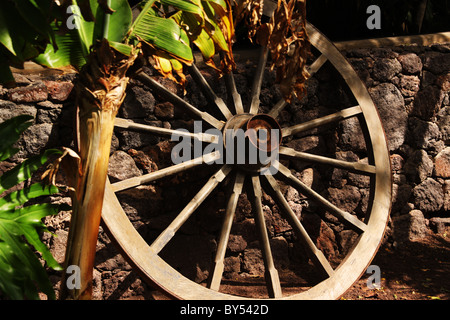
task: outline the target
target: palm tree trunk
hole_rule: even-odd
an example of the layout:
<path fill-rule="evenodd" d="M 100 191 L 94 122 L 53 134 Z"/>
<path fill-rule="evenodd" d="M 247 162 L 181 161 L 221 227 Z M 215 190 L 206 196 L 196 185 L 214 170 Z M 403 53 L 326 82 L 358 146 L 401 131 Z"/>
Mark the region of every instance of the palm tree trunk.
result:
<path fill-rule="evenodd" d="M 65 257 L 65 269 L 72 265 L 79 267 L 79 285 L 69 289 L 64 278 L 61 284 L 61 299 L 91 299 L 94 261 L 104 193 L 114 122 L 118 110 L 124 99 L 128 80 L 125 74 L 136 58 L 134 54 L 130 57 L 121 54 L 110 47 L 107 41 L 103 40 L 93 51 L 88 62 L 80 72 L 80 79 L 76 85 L 77 113 L 77 145 L 78 153 L 81 159 L 81 169 L 76 171 L 74 185 L 75 191 L 72 196 L 72 215 Z"/>

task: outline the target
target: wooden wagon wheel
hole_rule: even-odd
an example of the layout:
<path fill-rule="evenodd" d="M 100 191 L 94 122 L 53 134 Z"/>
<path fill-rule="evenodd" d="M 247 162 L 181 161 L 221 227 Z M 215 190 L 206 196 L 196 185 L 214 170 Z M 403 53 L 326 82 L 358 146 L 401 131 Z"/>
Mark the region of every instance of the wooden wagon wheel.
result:
<path fill-rule="evenodd" d="M 141 176 L 117 182 L 113 184 L 107 183 L 102 217 L 105 227 L 133 266 L 137 268 L 143 277 L 171 297 L 182 299 L 230 299 L 242 298 L 222 289 L 225 256 L 239 198 L 245 190 L 244 183 L 249 185 L 247 196 L 251 203 L 265 269 L 264 273 L 268 297 L 280 299 L 335 299 L 344 294 L 365 271 L 373 258 L 381 242 L 388 218 L 391 202 L 391 180 L 389 156 L 384 133 L 377 111 L 366 88 L 348 62 L 332 43 L 309 23 L 306 30 L 318 55 L 309 66 L 309 72 L 314 75 L 325 64 L 334 67 L 348 87 L 356 102 L 352 107 L 345 106 L 313 119 L 279 129 L 276 119 L 290 107 L 282 100 L 272 105 L 266 114 L 258 114 L 259 99 L 268 54 L 261 54 L 254 78 L 252 95 L 253 99 L 249 109 L 245 110 L 232 75 L 224 77 L 228 90 L 229 106 L 214 93 L 195 65 L 188 70 L 210 105 L 221 113 L 225 121 L 220 121 L 210 113 L 198 109 L 169 91 L 149 76 L 140 73 L 138 79 L 176 107 L 186 110 L 212 127 L 220 129 L 235 127 L 241 122 L 249 125 L 261 125 L 282 133 L 283 141 L 279 149 L 280 161 L 274 160 L 278 167 L 273 174 L 260 174 L 262 167 L 248 169 L 245 165 L 229 164 L 219 165 L 217 170 L 182 210 L 151 243 L 147 243 L 130 222 L 115 194 L 123 190 L 153 182 L 168 176 L 186 172 L 192 168 L 208 166 L 205 162 L 217 159 L 217 154 L 213 153 Z M 223 221 L 217 239 L 217 246 L 207 284 L 199 284 L 184 276 L 160 256 L 161 251 L 203 202 L 225 179 L 231 187 L 222 216 Z M 285 289 L 275 266 L 271 244 L 263 211 L 262 198 L 265 193 L 269 195 L 290 225 L 292 232 L 309 256 L 309 263 L 321 276 L 320 280 L 293 293 Z M 367 187 L 365 216 L 347 211 L 303 181 L 294 169 L 287 167 L 294 163 L 306 163 L 358 175 L 369 181 Z M 304 133 L 339 125 L 352 119 L 359 123 L 366 147 L 367 161 L 351 161 L 329 156 L 305 152 L 285 145 L 287 141 Z M 322 220 L 352 231 L 355 235 L 353 246 L 337 263 L 320 251 L 316 240 L 303 224 L 303 215 L 296 214 L 283 193 L 285 186 L 291 186 L 304 196 L 314 210 L 321 211 Z M 171 135 L 175 130 L 139 124 L 119 118 L 116 123 L 119 128 L 146 132 L 162 135 Z M 214 141 L 215 137 L 205 133 L 184 133 L 180 133 L 207 143 Z"/>

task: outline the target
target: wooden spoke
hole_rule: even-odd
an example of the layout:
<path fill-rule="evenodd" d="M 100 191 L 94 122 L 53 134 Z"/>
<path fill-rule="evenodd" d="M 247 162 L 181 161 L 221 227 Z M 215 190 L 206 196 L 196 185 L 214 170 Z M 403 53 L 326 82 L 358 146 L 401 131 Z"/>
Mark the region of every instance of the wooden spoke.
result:
<path fill-rule="evenodd" d="M 159 127 L 150 125 L 136 123 L 130 120 L 119 118 L 115 118 L 115 127 L 129 130 L 147 132 L 159 135 L 168 136 L 176 136 L 189 137 L 193 139 L 207 143 L 216 143 L 219 141 L 219 137 L 215 135 L 203 133 L 193 133 L 187 132 L 183 130 L 176 130 L 164 128 Z"/>
<path fill-rule="evenodd" d="M 311 189 L 293 175 L 289 169 L 280 163 L 279 162 L 278 173 L 284 177 L 287 182 L 297 189 L 306 196 L 324 208 L 343 222 L 355 231 L 361 233 L 365 231 L 368 226 L 353 215 L 347 212 L 340 209 L 326 199 L 315 191 Z"/>
<path fill-rule="evenodd" d="M 328 59 L 327 58 L 324 54 L 321 54 L 308 68 L 308 72 L 310 75 L 311 78 L 325 63 Z"/>
<path fill-rule="evenodd" d="M 232 226 L 239 197 L 242 192 L 244 181 L 246 176 L 240 172 L 237 172 L 232 192 L 228 200 L 224 221 L 222 227 L 219 241 L 213 267 L 212 276 L 209 284 L 209 288 L 213 290 L 218 291 L 219 289 L 224 269 L 224 261 L 225 255 L 230 233 Z"/>
<path fill-rule="evenodd" d="M 208 83 L 195 64 L 188 67 L 189 72 L 194 80 L 200 88 L 208 103 L 215 106 L 224 116 L 227 119 L 231 118 L 232 114 L 228 108 L 223 100 L 217 96 Z"/>
<path fill-rule="evenodd" d="M 366 164 L 359 162 L 352 162 L 344 161 L 336 159 L 313 154 L 302 152 L 297 151 L 291 148 L 281 146 L 279 149 L 279 154 L 287 157 L 308 162 L 323 164 L 342 169 L 345 169 L 351 172 L 357 173 L 365 175 L 371 175 L 376 173 L 376 167 L 372 165 Z"/>
<path fill-rule="evenodd" d="M 114 192 L 118 192 L 151 182 L 168 176 L 179 173 L 192 168 L 200 165 L 204 163 L 210 163 L 220 158 L 221 156 L 220 152 L 217 151 L 212 153 L 178 164 L 162 169 L 149 173 L 145 175 L 131 178 L 117 182 L 111 185 L 111 187 Z"/>
<path fill-rule="evenodd" d="M 236 114 L 240 114 L 244 113 L 244 110 L 241 96 L 240 95 L 237 90 L 234 77 L 232 72 L 228 73 L 225 73 L 224 77 L 225 79 L 225 83 L 230 102 L 232 102 L 234 106 Z"/>
<path fill-rule="evenodd" d="M 288 105 L 288 103 L 282 98 L 272 109 L 268 114 L 270 116 L 274 118 L 276 118 L 278 117 L 280 112 L 284 109 L 284 107 Z"/>
<path fill-rule="evenodd" d="M 179 229 L 203 202 L 209 195 L 217 186 L 230 172 L 232 168 L 228 165 L 225 165 L 213 175 L 202 188 L 186 206 L 174 220 L 170 224 L 158 237 L 152 244 L 150 248 L 154 254 L 158 254 L 173 237 Z"/>
<path fill-rule="evenodd" d="M 212 126 L 220 130 L 224 126 L 224 122 L 220 121 L 208 113 L 207 112 L 203 112 L 193 106 L 175 94 L 170 91 L 155 80 L 146 74 L 142 72 L 136 75 L 136 79 L 137 79 L 146 85 L 154 91 L 163 98 L 177 106 L 185 110 L 198 118 L 199 118 L 210 124 Z"/>
<path fill-rule="evenodd" d="M 310 237 L 298 218 L 295 214 L 292 209 L 283 195 L 277 182 L 273 176 L 269 175 L 265 175 L 264 178 L 268 183 L 273 194 L 276 202 L 279 208 L 285 213 L 286 217 L 293 229 L 298 238 L 302 240 L 306 245 L 307 249 L 309 250 L 310 256 L 316 266 L 320 268 L 323 273 L 327 274 L 330 278 L 333 274 L 335 272 L 324 255 L 316 246 Z"/>
<path fill-rule="evenodd" d="M 285 137 L 309 130 L 331 123 L 339 121 L 358 115 L 362 113 L 361 106 L 354 106 L 320 118 L 309 121 L 296 125 L 282 129 L 282 136 Z"/>
<path fill-rule="evenodd" d="M 118 245 L 129 263 L 137 267 L 144 280 L 170 297 L 178 299 L 237 299 L 256 298 L 255 290 L 243 290 L 241 276 L 225 287 L 220 284 L 224 274 L 225 258 L 238 204 L 244 186 L 255 217 L 255 226 L 259 236 L 269 297 L 283 299 L 335 299 L 341 297 L 363 274 L 374 257 L 382 240 L 389 218 L 392 192 L 391 173 L 389 162 L 389 152 L 378 112 L 366 87 L 350 64 L 334 45 L 310 23 L 306 23 L 306 30 L 312 47 L 318 52 L 307 71 L 312 75 L 324 71 L 324 65 L 333 67 L 344 81 L 356 102 L 351 106 L 331 111 L 328 115 L 309 121 L 292 123 L 282 130 L 282 137 L 308 134 L 313 129 L 323 131 L 345 119 L 356 117 L 359 121 L 368 157 L 371 161 L 367 164 L 339 160 L 330 155 L 315 155 L 285 147 L 279 148 L 280 158 L 323 166 L 340 169 L 370 177 L 368 204 L 364 220 L 360 220 L 352 211 L 346 212 L 297 178 L 297 174 L 277 161 L 271 162 L 270 170 L 261 166 L 220 165 L 195 195 L 183 201 L 183 206 L 152 243 L 145 240 L 124 211 L 116 192 L 174 174 L 221 159 L 223 150 L 135 178 L 125 180 L 114 184 L 106 183 L 102 214 L 105 228 Z M 225 129 L 225 118 L 230 127 L 242 128 L 237 123 L 247 120 L 245 113 L 258 114 L 261 96 L 266 84 L 264 78 L 269 51 L 265 48 L 258 47 L 253 50 L 235 51 L 235 58 L 239 56 L 243 64 L 248 57 L 257 63 L 249 93 L 250 104 L 244 108 L 233 73 L 223 74 L 228 98 L 219 99 L 197 68 L 190 68 L 193 79 L 212 109 L 204 111 L 161 85 L 156 79 L 141 73 L 135 77 L 148 87 L 159 100 L 171 102 L 177 109 L 190 114 L 190 120 L 200 120 L 219 130 Z M 212 268 L 207 286 L 199 285 L 194 281 L 194 276 L 182 274 L 172 262 L 177 261 L 189 267 L 195 266 L 192 262 L 202 264 L 203 254 L 197 255 L 195 260 L 179 261 L 184 257 L 173 250 L 174 258 L 166 261 L 162 254 L 179 231 L 208 197 L 212 196 L 233 169 L 235 174 L 229 182 L 232 189 L 228 196 Z M 289 222 L 296 237 L 304 246 L 317 270 L 325 274 L 321 281 L 304 274 L 298 274 L 299 281 L 305 282 L 301 289 L 292 288 L 292 294 L 283 296 L 280 278 L 276 269 L 263 210 L 261 184 L 272 197 L 282 216 Z M 349 229 L 356 231 L 358 235 L 329 261 L 308 232 L 284 195 L 279 178 L 296 189 L 323 212 L 335 216 Z M 200 140 L 204 143 L 216 143 L 217 136 L 171 130 L 138 124 L 118 119 L 116 125 L 121 128 L 168 136 L 174 134 Z M 272 118 L 280 117 L 288 104 L 281 98 L 268 112 Z M 277 7 L 276 1 L 264 1 L 263 11 L 269 17 Z M 332 85 L 333 79 L 318 77 L 317 81 Z M 250 162 L 250 153 L 245 152 L 245 163 Z M 266 85 L 275 85 L 271 76 Z M 304 269 L 295 267 L 295 276 Z M 205 229 L 205 236 L 209 238 L 209 231 Z M 308 108 L 313 106 L 305 100 Z M 332 229 L 338 237 L 339 231 Z"/>
<path fill-rule="evenodd" d="M 265 268 L 265 276 L 268 288 L 269 296 L 272 298 L 278 298 L 282 297 L 282 291 L 278 272 L 275 267 L 270 246 L 269 238 L 267 232 L 262 205 L 262 192 L 259 177 L 259 175 L 252 176 L 252 187 L 250 188 L 250 192 L 252 200 L 252 204 L 255 216 L 255 221 L 258 232 L 259 233 L 261 249 Z"/>
<path fill-rule="evenodd" d="M 252 98 L 249 113 L 252 114 L 257 114 L 259 109 L 260 101 L 259 97 L 260 97 L 261 88 L 265 69 L 268 57 L 268 52 L 269 52 L 267 47 L 262 47 L 258 64 L 253 83 L 251 94 Z"/>

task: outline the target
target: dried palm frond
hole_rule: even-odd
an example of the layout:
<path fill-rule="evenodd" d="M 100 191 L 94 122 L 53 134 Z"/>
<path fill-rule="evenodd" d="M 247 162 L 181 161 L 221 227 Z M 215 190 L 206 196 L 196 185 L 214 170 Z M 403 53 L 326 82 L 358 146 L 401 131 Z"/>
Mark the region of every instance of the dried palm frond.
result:
<path fill-rule="evenodd" d="M 261 18 L 262 12 L 262 0 L 246 0 L 241 4 L 243 12 L 237 12 L 242 17 L 246 17 L 251 21 L 246 23 L 250 27 L 249 35 L 256 38 L 256 42 L 264 47 L 267 47 L 270 52 L 272 61 L 271 70 L 276 70 L 276 80 L 279 85 L 283 96 L 289 104 L 295 96 L 300 99 L 304 96 L 306 90 L 304 84 L 309 75 L 306 69 L 306 64 L 310 46 L 309 39 L 306 30 L 306 0 L 278 0 L 278 5 L 269 22 L 264 24 L 259 24 L 257 20 Z"/>
<path fill-rule="evenodd" d="M 244 21 L 248 29 L 248 38 L 253 41 L 253 39 L 261 25 L 261 19 L 263 14 L 263 10 L 264 0 L 244 0 L 236 5 L 236 22 Z"/>
<path fill-rule="evenodd" d="M 236 65 L 234 59 L 232 48 L 233 44 L 235 40 L 235 28 L 231 4 L 230 0 L 226 0 L 226 9 L 223 13 L 216 9 L 216 13 L 217 13 L 219 17 L 219 21 L 218 25 L 225 38 L 227 45 L 226 50 L 222 50 L 221 68 L 222 72 L 229 73 L 236 69 Z"/>

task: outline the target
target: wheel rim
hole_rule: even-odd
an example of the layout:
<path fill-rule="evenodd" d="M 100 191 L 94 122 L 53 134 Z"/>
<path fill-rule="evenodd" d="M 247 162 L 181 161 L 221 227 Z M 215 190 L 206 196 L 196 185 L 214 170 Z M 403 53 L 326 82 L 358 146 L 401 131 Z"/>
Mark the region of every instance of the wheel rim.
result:
<path fill-rule="evenodd" d="M 151 244 L 147 243 L 130 222 L 114 192 L 156 180 L 166 175 L 175 174 L 200 165 L 198 161 L 190 161 L 159 170 L 147 176 L 130 179 L 112 185 L 107 181 L 102 217 L 106 229 L 128 260 L 145 279 L 173 298 L 182 299 L 239 299 L 244 297 L 219 292 L 223 271 L 223 261 L 237 203 L 246 179 L 252 187 L 248 190 L 255 216 L 255 224 L 260 234 L 261 251 L 263 256 L 268 295 L 272 298 L 283 299 L 335 299 L 344 294 L 365 271 L 372 260 L 381 242 L 387 222 L 391 203 L 391 182 L 389 156 L 383 129 L 376 109 L 366 88 L 350 65 L 338 50 L 312 24 L 306 24 L 311 44 L 319 51 L 319 56 L 310 66 L 310 73 L 315 73 L 329 60 L 347 84 L 358 104 L 316 119 L 280 129 L 285 139 L 307 130 L 357 117 L 362 127 L 368 154 L 368 164 L 336 160 L 300 152 L 288 147 L 280 147 L 280 157 L 291 159 L 324 164 L 370 177 L 370 196 L 364 221 L 334 205 L 302 182 L 283 165 L 278 166 L 277 176 L 311 199 L 359 234 L 349 253 L 342 259 L 337 267 L 333 267 L 311 239 L 301 222 L 295 215 L 281 192 L 276 179 L 271 174 L 263 175 L 254 171 L 240 170 L 235 166 L 225 164 L 211 177 L 191 201 Z M 215 260 L 207 288 L 185 277 L 161 258 L 158 254 L 200 205 L 225 178 L 234 179 L 232 191 L 229 197 L 219 237 Z M 326 277 L 303 292 L 288 295 L 283 294 L 278 274 L 274 264 L 261 203 L 261 183 L 282 210 L 298 238 L 303 242 L 310 254 L 311 261 Z M 147 84 L 160 95 L 177 105 L 183 107 L 214 128 L 223 129 L 224 124 L 208 113 L 200 111 L 170 95 L 154 81 Z M 190 73 L 210 103 L 216 107 L 227 121 L 225 127 L 230 123 L 233 114 L 224 102 L 214 94 L 195 66 Z M 231 75 L 225 78 L 233 109 L 239 114 L 244 114 L 244 108 Z M 144 130 L 169 136 L 173 131 L 132 124 L 119 118 L 116 123 L 119 127 L 134 130 Z M 269 119 L 276 119 L 287 104 L 280 100 L 268 113 Z M 255 84 L 253 91 L 258 101 L 250 105 L 250 114 L 257 114 L 261 84 Z M 205 142 L 211 142 L 214 138 L 205 134 L 193 136 L 185 133 Z M 260 75 L 256 72 L 254 83 L 262 83 L 263 68 L 257 68 L 262 70 Z M 217 152 L 204 156 L 203 160 L 217 160 Z"/>

